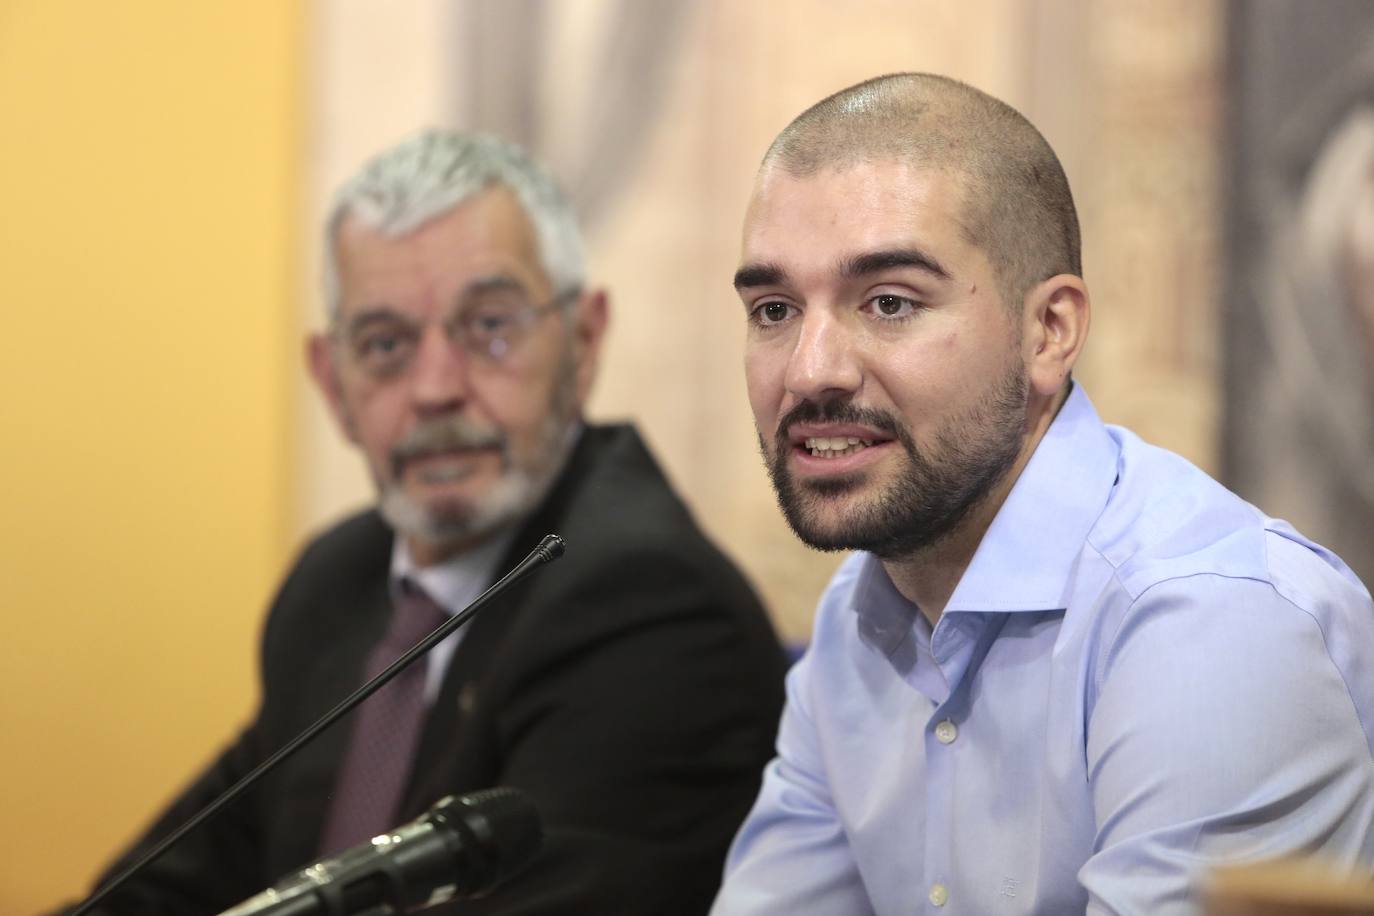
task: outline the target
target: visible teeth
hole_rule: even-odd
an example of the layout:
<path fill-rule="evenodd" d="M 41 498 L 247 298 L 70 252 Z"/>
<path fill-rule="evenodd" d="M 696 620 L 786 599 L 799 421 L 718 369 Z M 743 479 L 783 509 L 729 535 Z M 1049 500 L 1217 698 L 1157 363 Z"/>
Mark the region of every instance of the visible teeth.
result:
<path fill-rule="evenodd" d="M 825 437 L 809 437 L 803 443 L 813 456 L 825 458 L 836 458 L 852 454 L 873 444 L 854 436 L 841 436 Z"/>

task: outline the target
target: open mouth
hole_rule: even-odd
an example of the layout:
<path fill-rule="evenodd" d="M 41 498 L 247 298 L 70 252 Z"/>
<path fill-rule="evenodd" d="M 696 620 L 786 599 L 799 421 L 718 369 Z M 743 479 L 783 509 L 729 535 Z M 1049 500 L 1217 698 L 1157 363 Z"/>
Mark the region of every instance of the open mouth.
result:
<path fill-rule="evenodd" d="M 804 439 L 800 445 L 814 457 L 829 459 L 843 457 L 854 454 L 875 444 L 876 440 L 853 436 L 812 436 Z"/>
<path fill-rule="evenodd" d="M 866 424 L 840 424 L 798 423 L 788 431 L 787 440 L 795 455 L 804 456 L 809 459 L 834 460 L 849 458 L 869 449 L 885 445 L 893 441 L 892 437 Z"/>

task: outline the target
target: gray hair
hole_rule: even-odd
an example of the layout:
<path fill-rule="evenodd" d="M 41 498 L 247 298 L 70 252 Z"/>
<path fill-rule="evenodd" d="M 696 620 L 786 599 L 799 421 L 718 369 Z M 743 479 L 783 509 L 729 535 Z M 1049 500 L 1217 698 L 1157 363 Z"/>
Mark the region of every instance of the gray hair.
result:
<path fill-rule="evenodd" d="M 514 194 L 534 228 L 543 267 L 556 295 L 564 295 L 581 288 L 584 277 L 584 248 L 573 211 L 552 176 L 518 146 L 487 134 L 430 128 L 375 156 L 336 192 L 325 227 L 324 296 L 331 322 L 339 316 L 340 285 L 335 245 L 340 225 L 350 216 L 388 236 L 401 236 L 495 185 L 504 186 Z"/>

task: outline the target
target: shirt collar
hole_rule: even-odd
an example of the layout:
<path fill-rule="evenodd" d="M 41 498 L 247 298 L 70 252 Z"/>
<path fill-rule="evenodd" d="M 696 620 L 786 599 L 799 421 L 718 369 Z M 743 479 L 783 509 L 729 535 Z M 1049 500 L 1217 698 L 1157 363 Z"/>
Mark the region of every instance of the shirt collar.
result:
<path fill-rule="evenodd" d="M 861 557 L 854 590 L 851 609 L 857 612 L 859 635 L 863 641 L 894 660 L 894 664 L 904 672 L 912 665 L 897 661 L 898 655 L 909 656 L 919 643 L 929 644 L 930 627 L 915 605 L 902 596 L 890 579 L 880 561 L 874 555 L 865 553 Z M 906 662 L 914 663 L 914 657 L 907 657 Z"/>
<path fill-rule="evenodd" d="M 1020 475 L 985 535 L 946 606 L 945 612 L 1005 612 L 1058 610 L 1067 606 L 1072 571 L 1088 534 L 1105 507 L 1117 477 L 1119 447 L 1101 422 L 1084 389 L 1076 385 Z M 915 630 L 919 642 L 923 621 L 914 606 L 899 594 L 876 557 L 864 553 L 853 593 L 852 609 L 858 613 L 863 640 L 891 656 Z"/>
<path fill-rule="evenodd" d="M 496 565 L 511 545 L 517 526 L 508 526 L 474 547 L 440 564 L 423 568 L 417 567 L 403 537 L 398 535 L 394 540 L 390 570 L 390 591 L 393 602 L 397 600 L 402 580 L 407 579 L 422 588 L 430 598 L 451 615 L 463 609 L 493 580 Z"/>
<path fill-rule="evenodd" d="M 1119 450 L 1082 388 L 1075 383 L 1070 395 L 1047 431 L 989 527 L 947 605 L 946 612 L 968 611 L 999 612 L 1055 610 L 1066 607 L 1072 573 L 1090 530 L 1103 511 L 1117 478 Z"/>

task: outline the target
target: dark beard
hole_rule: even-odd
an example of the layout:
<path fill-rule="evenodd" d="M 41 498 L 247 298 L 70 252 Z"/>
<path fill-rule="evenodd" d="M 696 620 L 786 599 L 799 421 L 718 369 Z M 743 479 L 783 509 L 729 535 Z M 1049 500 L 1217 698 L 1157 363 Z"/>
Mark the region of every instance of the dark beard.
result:
<path fill-rule="evenodd" d="M 823 551 L 866 550 L 885 560 L 906 557 L 942 539 L 957 527 L 1009 472 L 1017 460 L 1026 429 L 1027 379 L 1023 368 L 1016 365 L 993 391 L 968 414 L 955 419 L 939 432 L 927 453 L 920 452 L 910 434 L 888 411 L 857 407 L 845 401 L 802 402 L 787 413 L 779 423 L 768 469 L 780 508 L 796 535 L 809 546 Z M 856 474 L 800 483 L 790 476 L 788 429 L 800 422 L 858 424 L 889 434 L 905 451 L 908 461 L 899 476 L 872 500 L 843 514 L 831 500 L 861 488 L 868 475 Z"/>

